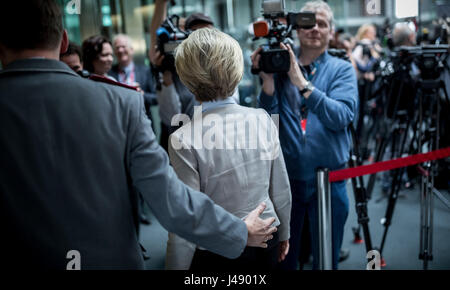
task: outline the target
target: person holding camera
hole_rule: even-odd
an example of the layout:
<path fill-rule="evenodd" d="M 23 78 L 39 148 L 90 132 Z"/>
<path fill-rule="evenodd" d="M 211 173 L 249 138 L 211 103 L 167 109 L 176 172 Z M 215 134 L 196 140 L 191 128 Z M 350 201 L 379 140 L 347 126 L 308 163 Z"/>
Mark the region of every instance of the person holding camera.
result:
<path fill-rule="evenodd" d="M 155 10 L 150 27 L 151 41 L 151 48 L 149 52 L 149 56 L 152 64 L 160 73 L 161 84 L 160 89 L 157 89 L 157 95 L 161 120 L 161 136 L 160 140 L 161 146 L 167 150 L 168 146 L 168 136 L 176 130 L 179 126 L 172 126 L 172 118 L 178 114 L 185 114 L 192 118 L 195 106 L 201 105 L 196 100 L 194 95 L 183 85 L 174 67 L 167 68 L 162 66 L 165 56 L 157 46 L 157 37 L 156 32 L 158 27 L 165 21 L 167 12 L 167 4 L 168 0 L 155 0 Z M 192 13 L 185 21 L 183 27 L 178 23 L 179 29 L 189 32 L 202 28 L 214 28 L 214 22 L 210 17 L 202 13 Z M 239 103 L 239 91 L 236 89 L 232 97 Z"/>
<path fill-rule="evenodd" d="M 310 11 L 315 13 L 316 23 L 312 29 L 296 29 L 301 46 L 298 60 L 291 47 L 281 44 L 281 48 L 288 50 L 290 55 L 290 69 L 288 73 L 269 74 L 264 72 L 259 73 L 262 80 L 262 90 L 259 97 L 259 105 L 272 114 L 280 114 L 280 140 L 290 180 L 292 195 L 290 250 L 285 260 L 280 265 L 282 269 L 296 270 L 304 217 L 307 212 L 309 218 L 312 243 L 313 268 L 317 270 L 319 250 L 316 174 L 316 170 L 321 167 L 336 170 L 344 168 L 348 160 L 351 141 L 349 126 L 354 120 L 357 110 L 358 95 L 356 75 L 351 63 L 329 55 L 327 51 L 329 42 L 333 35 L 333 13 L 328 4 L 323 1 L 310 1 L 305 4 L 301 11 Z M 333 264 L 333 269 L 337 269 L 342 241 L 349 207 L 345 180 L 331 184 Z M 259 69 L 260 47 L 252 55 L 253 67 Z"/>

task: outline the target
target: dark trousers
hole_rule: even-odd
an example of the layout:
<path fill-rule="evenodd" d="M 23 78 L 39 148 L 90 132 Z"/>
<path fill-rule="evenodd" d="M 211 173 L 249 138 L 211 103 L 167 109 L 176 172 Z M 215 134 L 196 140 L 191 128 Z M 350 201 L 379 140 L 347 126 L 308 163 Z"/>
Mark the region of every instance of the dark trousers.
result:
<path fill-rule="evenodd" d="M 286 270 L 296 270 L 298 265 L 298 259 L 300 252 L 302 233 L 306 212 L 308 215 L 313 258 L 313 269 L 318 269 L 319 242 L 318 231 L 318 206 L 316 180 L 312 180 L 308 182 L 294 180 L 290 180 L 292 196 L 292 204 L 290 228 L 290 245 L 289 252 L 285 259 L 280 265 L 281 269 Z M 346 185 L 344 181 L 331 184 L 331 198 L 332 220 L 332 243 L 333 269 L 337 269 L 344 231 L 344 226 L 348 215 L 349 207 L 349 203 L 346 191 Z"/>
<path fill-rule="evenodd" d="M 160 146 L 168 152 L 168 144 L 170 133 L 170 128 L 161 122 L 161 127 L 160 142 Z"/>
<path fill-rule="evenodd" d="M 191 265 L 190 270 L 205 271 L 252 271 L 257 270 L 264 271 L 275 270 L 278 260 L 279 244 L 278 235 L 276 232 L 268 243 L 268 248 L 246 247 L 241 255 L 236 259 L 229 259 L 205 250 L 196 249 Z"/>

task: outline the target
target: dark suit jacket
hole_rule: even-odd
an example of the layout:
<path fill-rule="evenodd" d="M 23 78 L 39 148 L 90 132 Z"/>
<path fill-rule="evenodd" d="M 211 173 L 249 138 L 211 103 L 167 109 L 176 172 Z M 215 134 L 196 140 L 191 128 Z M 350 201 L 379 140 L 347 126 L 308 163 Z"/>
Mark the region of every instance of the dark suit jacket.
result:
<path fill-rule="evenodd" d="M 151 114 L 150 107 L 156 105 L 157 105 L 156 87 L 154 78 L 149 67 L 148 66 L 135 64 L 135 74 L 136 82 L 139 83 L 141 88 L 144 92 L 144 99 L 146 111 L 151 120 Z M 118 64 L 112 66 L 112 69 L 108 74 L 114 78 L 119 81 L 119 68 Z"/>
<path fill-rule="evenodd" d="M 65 268 L 69 260 L 65 257 L 70 250 L 78 250 L 81 256 L 81 269 L 143 269 L 143 261 L 136 233 L 134 215 L 136 199 L 135 192 L 141 193 L 160 223 L 168 230 L 217 253 L 231 258 L 239 256 L 246 244 L 247 234 L 245 223 L 226 212 L 204 195 L 185 186 L 176 176 L 163 149 L 159 146 L 144 111 L 143 98 L 134 91 L 81 78 L 62 62 L 43 59 L 27 59 L 13 62 L 0 72 L 0 191 L 1 266 L 11 268 L 24 266 L 28 269 Z"/>

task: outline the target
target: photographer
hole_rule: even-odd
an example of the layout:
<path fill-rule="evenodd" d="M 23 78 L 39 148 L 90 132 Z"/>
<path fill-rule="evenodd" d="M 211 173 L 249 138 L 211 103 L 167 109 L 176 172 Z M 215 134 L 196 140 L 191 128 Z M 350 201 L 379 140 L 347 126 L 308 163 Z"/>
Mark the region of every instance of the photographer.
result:
<path fill-rule="evenodd" d="M 382 50 L 380 46 L 376 43 L 376 27 L 370 24 L 365 24 L 359 28 L 356 36 L 357 44 L 352 54 L 356 62 L 358 70 L 358 78 L 360 79 L 367 80 L 373 82 L 375 78 L 373 71 L 374 66 L 376 62 L 380 57 L 380 54 Z"/>
<path fill-rule="evenodd" d="M 291 230 L 290 251 L 282 265 L 283 269 L 297 270 L 297 259 L 299 254 L 302 229 L 305 213 L 309 217 L 314 261 L 313 268 L 318 269 L 319 242 L 318 237 L 317 189 L 315 177 L 317 168 L 323 167 L 335 170 L 344 168 L 348 160 L 351 139 L 348 127 L 353 121 L 357 110 L 357 84 L 355 72 L 350 63 L 331 56 L 327 52 L 328 44 L 333 35 L 333 13 L 327 3 L 320 1 L 306 2 L 302 10 L 315 12 L 317 24 L 311 29 L 296 29 L 302 47 L 298 61 L 291 47 L 281 44 L 281 48 L 289 50 L 291 64 L 289 72 L 281 74 L 268 74 L 263 72 L 259 74 L 262 79 L 262 91 L 259 98 L 260 106 L 269 112 L 280 116 L 280 140 L 288 171 L 292 193 Z M 333 261 L 333 269 L 337 269 L 345 222 L 348 214 L 348 202 L 345 181 L 331 184 Z M 252 54 L 253 67 L 259 68 L 260 48 Z"/>

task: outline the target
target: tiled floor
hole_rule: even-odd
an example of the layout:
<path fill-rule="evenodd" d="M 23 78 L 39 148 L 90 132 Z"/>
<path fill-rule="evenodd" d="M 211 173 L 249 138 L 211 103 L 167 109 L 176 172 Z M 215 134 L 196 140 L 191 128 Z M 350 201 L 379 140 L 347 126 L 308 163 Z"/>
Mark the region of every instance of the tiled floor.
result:
<path fill-rule="evenodd" d="M 388 233 L 383 254 L 387 265 L 382 269 L 391 270 L 423 270 L 423 262 L 418 259 L 419 253 L 420 203 L 418 186 L 414 189 L 403 191 L 396 204 L 391 226 Z M 433 260 L 429 265 L 429 269 L 450 269 L 450 210 L 442 202 L 435 198 L 434 207 L 433 250 Z M 167 233 L 150 213 L 152 224 L 148 226 L 141 225 L 141 241 L 150 253 L 151 258 L 146 263 L 147 269 L 164 269 L 164 263 L 167 237 Z M 340 269 L 347 270 L 362 270 L 366 268 L 366 253 L 364 244 L 354 244 L 352 228 L 357 225 L 357 216 L 355 210 L 353 192 L 349 183 L 348 190 L 350 202 L 350 211 L 345 230 L 343 246 L 351 251 L 348 259 L 340 264 Z M 384 228 L 379 221 L 385 215 L 387 200 L 376 187 L 368 208 L 370 220 L 369 226 L 374 246 L 380 247 L 382 235 Z M 450 194 L 442 189 L 441 193 L 450 201 Z M 311 265 L 305 265 L 306 270 Z"/>

